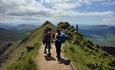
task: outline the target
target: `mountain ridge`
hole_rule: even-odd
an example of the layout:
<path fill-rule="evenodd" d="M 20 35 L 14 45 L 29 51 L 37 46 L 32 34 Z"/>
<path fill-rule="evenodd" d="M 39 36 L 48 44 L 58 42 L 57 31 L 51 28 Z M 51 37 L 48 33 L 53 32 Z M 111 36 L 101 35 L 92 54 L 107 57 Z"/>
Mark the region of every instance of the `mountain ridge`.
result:
<path fill-rule="evenodd" d="M 65 55 L 71 60 L 73 65 L 74 65 L 76 69 L 81 70 L 92 70 L 94 68 L 95 70 L 98 69 L 115 69 L 115 63 L 114 65 L 115 59 L 115 58 L 109 54 L 103 51 L 99 46 L 84 38 L 84 37 L 80 32 L 75 30 L 68 22 L 60 22 L 57 27 L 53 27 L 55 26 L 50 22 L 44 22 L 44 24 L 40 27 L 39 27 L 34 30 L 20 42 L 14 43 L 16 44 L 11 45 L 10 50 L 10 55 L 9 53 L 8 57 L 6 53 L 7 58 L 6 59 L 5 63 L 2 64 L 3 67 L 0 67 L 3 70 L 38 70 L 40 69 L 36 63 L 35 58 L 39 53 L 37 52 L 39 49 L 42 43 L 42 35 L 43 31 L 47 26 L 47 25 L 51 27 L 56 29 L 60 29 L 64 31 L 67 35 L 68 36 L 67 40 L 64 44 L 64 47 L 63 45 Z M 106 62 L 104 61 L 105 59 L 106 61 Z M 8 54 L 8 51 L 7 52 Z"/>

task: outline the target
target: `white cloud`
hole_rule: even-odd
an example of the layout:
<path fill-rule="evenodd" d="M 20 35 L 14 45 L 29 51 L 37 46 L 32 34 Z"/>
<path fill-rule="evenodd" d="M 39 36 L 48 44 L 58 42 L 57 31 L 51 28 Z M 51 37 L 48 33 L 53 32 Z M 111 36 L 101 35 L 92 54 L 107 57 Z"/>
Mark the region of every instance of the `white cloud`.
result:
<path fill-rule="evenodd" d="M 104 11 L 100 12 L 96 11 L 84 12 L 86 11 L 81 12 L 77 11 L 73 11 L 73 9 L 83 6 L 84 4 L 89 5 L 95 3 L 108 3 L 106 4 L 113 2 L 115 2 L 114 0 L 0 0 L 0 20 L 2 23 L 3 19 L 6 20 L 27 20 L 25 21 L 30 20 L 38 20 L 36 19 L 41 20 L 47 18 L 57 17 L 58 15 L 58 17 L 63 16 L 111 16 L 115 13 L 111 11 Z"/>
<path fill-rule="evenodd" d="M 81 12 L 69 11 L 64 12 L 66 11 L 55 11 L 51 13 L 53 16 L 112 16 L 113 14 L 113 12 L 109 11 L 97 12 L 99 11 L 91 12 Z"/>
<path fill-rule="evenodd" d="M 22 15 L 20 14 L 24 15 L 25 13 L 25 15 L 28 14 L 33 14 L 31 13 L 35 14 L 33 13 L 39 13 L 40 11 L 40 13 L 44 11 L 48 11 L 48 9 L 44 7 L 41 3 L 39 3 L 34 0 L 19 0 L 21 1 L 15 0 L 7 0 L 9 1 L 5 0 L 1 0 L 1 5 L 0 6 L 1 10 L 0 8 L 0 14 L 11 15 L 9 14 L 14 14 L 18 15 L 16 14 Z"/>
<path fill-rule="evenodd" d="M 115 5 L 114 3 L 115 1 L 115 0 L 78 0 L 79 3 L 84 4 L 96 4 L 94 3 L 103 4 L 109 5 L 113 4 Z"/>
<path fill-rule="evenodd" d="M 72 3 L 58 3 L 60 4 L 55 4 L 55 5 L 54 9 L 57 10 L 66 10 L 71 9 L 76 7 L 76 5 Z"/>

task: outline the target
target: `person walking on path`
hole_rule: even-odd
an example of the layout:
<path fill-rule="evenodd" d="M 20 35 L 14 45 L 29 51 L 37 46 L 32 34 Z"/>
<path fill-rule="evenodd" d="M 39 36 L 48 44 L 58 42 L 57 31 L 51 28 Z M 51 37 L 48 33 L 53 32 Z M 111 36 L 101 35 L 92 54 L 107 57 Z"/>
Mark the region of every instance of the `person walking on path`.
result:
<path fill-rule="evenodd" d="M 43 37 L 44 35 L 43 40 L 43 44 L 45 44 L 44 53 L 47 54 L 47 47 L 48 49 L 48 54 L 50 57 L 51 53 L 50 51 L 51 47 L 51 28 L 50 28 L 49 29 L 48 25 L 44 31 Z"/>
<path fill-rule="evenodd" d="M 58 62 L 60 60 L 61 56 L 60 57 L 61 53 L 61 46 L 63 42 L 65 42 L 64 32 L 62 36 L 60 30 L 57 30 L 56 34 L 55 35 L 55 44 L 57 56 Z"/>

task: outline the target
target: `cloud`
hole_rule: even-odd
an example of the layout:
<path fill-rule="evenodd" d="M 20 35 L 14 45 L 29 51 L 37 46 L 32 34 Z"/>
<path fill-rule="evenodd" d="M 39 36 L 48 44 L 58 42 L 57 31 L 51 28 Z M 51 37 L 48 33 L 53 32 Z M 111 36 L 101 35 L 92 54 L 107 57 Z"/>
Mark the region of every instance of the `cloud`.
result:
<path fill-rule="evenodd" d="M 83 11 L 81 12 L 77 11 L 77 8 L 81 7 L 85 5 L 90 5 L 95 3 L 99 4 L 103 4 L 101 3 L 105 4 L 110 5 L 110 3 L 113 3 L 114 5 L 115 1 L 113 0 L 0 0 L 0 20 L 2 23 L 3 19 L 6 20 L 26 20 L 24 21 L 36 20 L 38 19 L 39 20 L 56 17 L 67 16 L 111 16 L 115 13 L 112 11 L 101 11 L 101 12 L 97 10 L 98 11 L 88 11 L 90 12 Z M 76 12 L 75 10 L 76 8 Z"/>
<path fill-rule="evenodd" d="M 62 12 L 64 11 L 59 11 L 57 12 L 52 12 L 53 15 L 58 16 L 112 16 L 113 14 L 113 12 L 109 11 L 97 12 L 99 11 L 95 12 L 97 11 L 93 12 L 80 12 L 70 11 Z"/>
<path fill-rule="evenodd" d="M 103 4 L 104 6 L 104 4 L 108 5 L 112 5 L 113 3 L 115 6 L 114 1 L 115 3 L 115 0 L 78 0 L 79 3 L 84 4 L 97 4 L 95 3 L 99 4 Z"/>
<path fill-rule="evenodd" d="M 1 0 L 1 2 L 0 9 L 1 7 L 0 12 L 1 10 L 0 14 L 11 15 L 13 14 L 14 16 L 14 14 L 19 15 L 24 15 L 25 13 L 25 15 L 37 13 L 39 14 L 40 12 L 40 15 L 42 11 L 43 12 L 50 10 L 46 8 L 42 5 L 42 4 L 37 2 L 34 0 L 19 0 L 21 1 L 15 0 L 11 0 L 7 1 L 5 0 Z"/>
<path fill-rule="evenodd" d="M 59 10 L 66 10 L 71 9 L 76 7 L 76 5 L 72 3 L 58 3 L 60 4 L 55 4 L 54 9 Z"/>

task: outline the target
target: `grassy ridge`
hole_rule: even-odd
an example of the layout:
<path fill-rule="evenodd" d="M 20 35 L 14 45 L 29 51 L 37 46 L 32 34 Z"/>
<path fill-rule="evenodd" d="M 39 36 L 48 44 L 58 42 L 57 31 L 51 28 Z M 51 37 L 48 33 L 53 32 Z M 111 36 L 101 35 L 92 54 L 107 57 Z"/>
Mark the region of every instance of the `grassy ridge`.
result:
<path fill-rule="evenodd" d="M 95 44 L 91 41 L 85 38 L 84 37 L 79 31 L 76 31 L 71 25 L 70 26 L 68 22 L 62 22 L 58 24 L 58 29 L 60 29 L 64 31 L 67 35 L 68 36 L 67 41 L 64 45 L 64 49 L 63 47 L 66 56 L 71 59 L 72 62 L 76 69 L 77 70 L 115 70 L 115 57 L 112 56 L 106 52 L 102 50 L 101 46 L 100 48 L 97 44 Z"/>
<path fill-rule="evenodd" d="M 38 51 L 41 45 L 41 40 L 43 29 L 46 27 L 42 27 L 38 28 L 35 30 L 28 36 L 18 44 L 17 44 L 16 48 L 9 57 L 6 65 L 5 66 L 7 67 L 4 67 L 8 69 L 6 70 L 38 70 L 39 69 L 35 61 L 35 58 L 38 53 Z"/>
<path fill-rule="evenodd" d="M 83 58 L 80 56 L 82 56 L 84 52 L 81 50 L 79 46 L 77 46 L 70 44 L 67 42 L 65 43 L 63 48 L 66 56 L 71 59 L 72 63 L 75 67 L 76 69 L 81 70 L 86 70 L 84 69 L 88 70 L 89 69 L 86 65 L 85 67 L 84 64 L 81 58 Z M 85 57 L 85 56 L 84 55 L 84 57 Z"/>
<path fill-rule="evenodd" d="M 98 69 L 105 70 L 111 70 L 109 69 L 114 70 L 115 69 L 114 65 L 115 66 L 113 62 L 115 62 L 115 58 L 110 56 L 104 56 L 103 52 L 104 53 L 100 48 L 97 53 L 96 51 L 95 51 L 88 48 L 86 48 L 85 49 L 77 45 L 68 43 L 67 41 L 66 43 L 65 43 L 63 48 L 66 56 L 71 59 L 72 62 L 76 69 L 77 70 L 100 70 Z M 88 51 L 85 50 L 87 49 Z"/>
<path fill-rule="evenodd" d="M 115 70 L 115 58 L 110 55 L 102 50 L 99 46 L 84 38 L 83 35 L 80 34 L 78 30 L 77 32 L 72 26 L 70 26 L 68 22 L 62 22 L 59 24 L 58 25 L 57 29 L 61 29 L 61 30 L 65 31 L 66 35 L 67 33 L 68 38 L 67 42 L 64 43 L 64 47 L 63 48 L 66 56 L 70 59 L 77 70 Z M 41 45 L 42 35 L 42 33 L 46 26 L 49 25 L 49 26 L 54 28 L 55 29 L 53 25 L 54 24 L 52 24 L 48 21 L 46 21 L 41 27 L 36 29 L 29 35 L 19 43 L 12 46 L 10 47 L 14 48 L 14 49 L 11 54 L 8 58 L 8 59 L 5 64 L 3 69 L 1 70 L 39 70 L 39 68 L 37 64 L 36 63 L 35 58 L 38 53 L 38 51 Z"/>
<path fill-rule="evenodd" d="M 8 64 L 7 69 L 8 70 L 39 70 L 39 66 L 37 65 L 35 60 L 36 56 L 37 54 L 38 56 L 38 51 L 41 46 L 42 41 L 42 37 L 43 31 L 46 27 L 48 24 L 49 27 L 54 28 L 54 25 L 52 24 L 48 21 L 46 21 L 42 26 L 36 29 L 32 32 L 30 32 L 32 33 L 28 36 L 18 44 L 17 49 L 15 49 L 14 53 L 12 55 L 9 63 L 11 64 Z"/>

